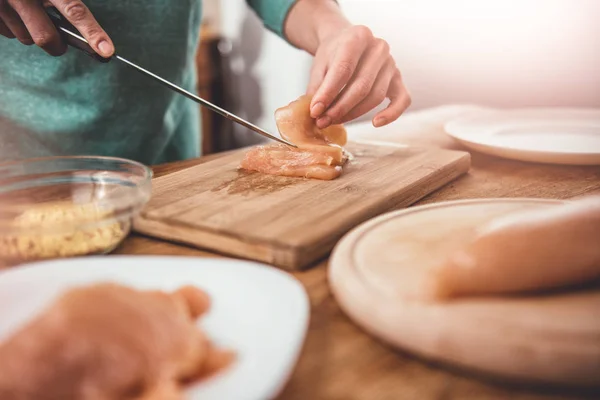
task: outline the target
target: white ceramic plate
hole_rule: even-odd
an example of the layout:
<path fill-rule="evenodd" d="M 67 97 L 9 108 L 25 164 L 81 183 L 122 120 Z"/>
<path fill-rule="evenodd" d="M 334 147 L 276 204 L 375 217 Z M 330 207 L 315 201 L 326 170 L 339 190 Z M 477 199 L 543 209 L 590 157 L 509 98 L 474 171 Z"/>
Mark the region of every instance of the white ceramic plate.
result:
<path fill-rule="evenodd" d="M 236 351 L 237 358 L 234 364 L 219 375 L 190 387 L 187 392 L 190 399 L 212 399 L 261 400 L 273 398 L 282 390 L 295 365 L 304 341 L 309 317 L 309 302 L 303 286 L 287 273 L 264 265 L 239 260 L 178 257 L 107 256 L 101 257 L 53 261 L 29 265 L 0 273 L 0 341 L 40 311 L 56 295 L 70 287 L 102 281 L 111 281 L 142 289 L 154 289 L 171 290 L 185 284 L 192 284 L 207 291 L 212 301 L 211 311 L 198 322 L 216 344 Z"/>
<path fill-rule="evenodd" d="M 471 149 L 496 156 L 532 162 L 580 165 L 600 165 L 600 109 L 548 108 L 527 108 L 523 109 L 486 111 L 476 112 L 449 122 L 444 126 L 447 133 Z"/>

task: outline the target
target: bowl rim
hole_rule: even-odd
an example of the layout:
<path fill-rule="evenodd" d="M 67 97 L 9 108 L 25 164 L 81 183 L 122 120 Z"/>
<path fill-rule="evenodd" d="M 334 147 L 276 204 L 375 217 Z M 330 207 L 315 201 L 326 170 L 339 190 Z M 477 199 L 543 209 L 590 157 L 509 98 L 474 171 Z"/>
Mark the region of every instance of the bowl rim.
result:
<path fill-rule="evenodd" d="M 56 156 L 38 157 L 0 162 L 0 168 L 17 165 L 23 165 L 38 162 L 62 160 L 88 160 L 93 159 L 97 160 L 116 161 L 121 162 L 136 166 L 140 168 L 145 172 L 143 177 L 144 181 L 153 179 L 154 172 L 150 166 L 137 161 L 121 157 L 107 156 L 83 155 L 74 155 L 72 156 Z"/>
<path fill-rule="evenodd" d="M 144 191 L 151 185 L 154 174 L 153 170 L 148 166 L 140 162 L 120 157 L 85 155 L 77 155 L 75 156 L 54 156 L 30 158 L 19 160 L 13 160 L 4 162 L 0 162 L 0 170 L 13 166 L 24 166 L 29 164 L 62 160 L 79 160 L 83 161 L 88 160 L 117 162 L 127 164 L 138 168 L 142 171 L 142 175 L 135 175 L 141 178 L 140 182 L 135 182 L 135 189 Z M 110 221 L 116 221 L 128 216 L 132 213 L 138 212 L 150 198 L 144 200 L 144 204 L 127 204 L 124 209 L 117 207 L 112 210 L 113 214 L 97 221 L 88 221 L 83 223 L 75 224 L 69 223 L 53 225 L 44 228 L 22 227 L 16 227 L 11 224 L 4 224 L 0 217 L 0 227 L 9 232 L 22 234 L 33 231 L 40 233 L 58 233 L 63 230 L 70 230 L 75 226 L 81 229 L 85 227 L 91 227 L 95 225 L 102 225 Z M 100 169 L 96 170 L 100 172 L 104 170 Z M 22 176 L 27 177 L 28 173 Z"/>

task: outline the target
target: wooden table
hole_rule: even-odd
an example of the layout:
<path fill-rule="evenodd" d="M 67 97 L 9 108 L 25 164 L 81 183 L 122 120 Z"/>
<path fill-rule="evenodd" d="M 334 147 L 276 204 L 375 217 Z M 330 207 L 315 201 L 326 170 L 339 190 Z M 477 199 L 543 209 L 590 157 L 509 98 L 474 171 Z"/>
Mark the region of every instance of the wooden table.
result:
<path fill-rule="evenodd" d="M 599 399 L 600 393 L 555 393 L 552 389 L 514 387 L 422 359 L 409 354 L 392 350 L 364 333 L 341 312 L 329 290 L 326 274 L 327 262 L 323 261 L 312 270 L 293 274 L 305 285 L 310 297 L 312 308 L 310 327 L 302 355 L 291 379 L 279 399 L 294 400 L 387 400 L 408 399 L 425 400 L 440 399 Z M 600 168 L 538 165 L 499 159 L 473 153 L 472 168 L 469 174 L 428 196 L 417 204 L 422 204 L 456 199 L 502 197 L 527 197 L 567 199 L 600 192 Z M 351 139 L 371 139 L 461 149 L 442 133 L 442 122 L 473 108 L 452 106 L 406 114 L 393 126 L 375 130 L 366 124 L 348 128 Z M 186 255 L 213 257 L 217 255 L 132 234 L 117 252 L 123 254 Z M 218 157 L 218 153 L 201 159 L 155 167 L 155 174 L 159 176 Z"/>

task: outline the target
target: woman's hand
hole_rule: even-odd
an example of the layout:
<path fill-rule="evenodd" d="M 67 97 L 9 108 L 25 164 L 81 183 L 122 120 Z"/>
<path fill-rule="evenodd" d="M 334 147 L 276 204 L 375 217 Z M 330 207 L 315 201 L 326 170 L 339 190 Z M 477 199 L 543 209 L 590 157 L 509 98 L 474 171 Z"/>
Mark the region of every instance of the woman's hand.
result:
<path fill-rule="evenodd" d="M 377 107 L 387 98 L 391 100 L 390 104 L 373 118 L 373 126 L 380 127 L 395 121 L 411 104 L 410 96 L 403 83 L 400 71 L 390 53 L 390 48 L 386 41 L 375 37 L 366 26 L 351 26 L 329 36 L 318 44 L 307 93 L 314 96 L 311 103 L 311 116 L 317 119 L 317 126 L 322 129 L 332 124 L 341 124 L 357 118 Z"/>
<path fill-rule="evenodd" d="M 75 26 L 96 52 L 104 57 L 111 57 L 114 52 L 114 45 L 106 32 L 102 29 L 89 10 L 81 0 L 0 0 L 0 34 L 9 38 L 16 38 L 22 43 L 26 45 L 36 44 L 54 57 L 66 53 L 66 45 L 60 36 L 54 25 L 46 13 L 44 7 L 53 6 Z"/>

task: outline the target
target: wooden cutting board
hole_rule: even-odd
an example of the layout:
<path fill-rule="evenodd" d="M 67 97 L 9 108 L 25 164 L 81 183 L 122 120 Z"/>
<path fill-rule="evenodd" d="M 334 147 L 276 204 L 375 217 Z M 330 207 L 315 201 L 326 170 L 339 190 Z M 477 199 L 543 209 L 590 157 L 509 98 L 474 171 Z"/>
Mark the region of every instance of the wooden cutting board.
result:
<path fill-rule="evenodd" d="M 206 163 L 155 179 L 153 183 L 153 195 L 148 205 L 134 223 L 134 230 L 153 237 L 183 243 L 237 257 L 255 260 L 288 269 L 302 269 L 327 256 L 339 239 L 349 230 L 364 221 L 389 210 L 408 206 L 468 171 L 470 164 L 470 155 L 466 152 L 408 147 L 350 143 L 347 147 L 354 157 L 345 167 L 343 175 L 334 181 L 325 181 L 275 176 L 237 170 L 246 150 L 241 150 Z"/>
<path fill-rule="evenodd" d="M 489 199 L 485 200 L 466 200 L 431 204 L 384 214 L 361 225 L 346 235 L 333 250 L 329 265 L 329 281 L 333 293 L 340 306 L 357 324 L 376 337 L 392 345 L 438 361 L 506 380 L 522 383 L 549 384 L 600 388 L 600 285 L 528 295 L 474 297 L 445 302 L 423 302 L 422 292 L 427 274 L 446 257 L 469 241 L 475 233 L 475 228 L 495 217 L 511 212 L 542 207 L 554 207 L 561 202 L 538 199 Z"/>

